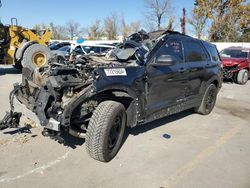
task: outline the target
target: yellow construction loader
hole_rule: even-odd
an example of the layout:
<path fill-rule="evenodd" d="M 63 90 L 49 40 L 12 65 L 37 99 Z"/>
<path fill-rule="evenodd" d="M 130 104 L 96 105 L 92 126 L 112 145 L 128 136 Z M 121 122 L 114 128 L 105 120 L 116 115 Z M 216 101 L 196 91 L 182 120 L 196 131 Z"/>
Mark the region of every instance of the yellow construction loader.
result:
<path fill-rule="evenodd" d="M 53 56 L 49 48 L 47 47 L 49 43 L 51 34 L 49 30 L 45 30 L 40 33 L 34 30 L 26 29 L 18 25 L 16 18 L 11 18 L 11 25 L 4 25 L 0 23 L 0 64 L 13 64 L 13 66 L 19 69 L 23 67 L 28 67 L 33 69 L 41 67 L 47 64 L 49 59 Z"/>

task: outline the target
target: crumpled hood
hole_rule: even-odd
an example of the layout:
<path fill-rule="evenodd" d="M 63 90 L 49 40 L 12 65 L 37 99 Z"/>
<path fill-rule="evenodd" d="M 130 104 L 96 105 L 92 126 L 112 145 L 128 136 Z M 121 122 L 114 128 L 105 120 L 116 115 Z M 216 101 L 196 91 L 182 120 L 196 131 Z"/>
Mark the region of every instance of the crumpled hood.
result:
<path fill-rule="evenodd" d="M 221 60 L 222 58 L 222 64 L 225 66 L 233 66 L 237 65 L 241 63 L 243 63 L 247 61 L 247 59 L 243 58 L 223 58 L 222 56 Z"/>

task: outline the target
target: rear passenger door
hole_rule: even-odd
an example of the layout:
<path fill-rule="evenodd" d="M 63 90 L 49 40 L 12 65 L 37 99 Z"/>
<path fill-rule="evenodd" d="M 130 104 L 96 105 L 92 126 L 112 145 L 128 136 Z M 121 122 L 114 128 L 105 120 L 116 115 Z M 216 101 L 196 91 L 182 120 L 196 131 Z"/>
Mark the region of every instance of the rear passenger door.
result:
<path fill-rule="evenodd" d="M 202 83 L 205 83 L 207 77 L 209 76 L 207 71 L 206 70 L 206 66 L 208 66 L 210 59 L 209 61 L 209 56 L 206 51 L 201 42 L 197 40 L 184 40 L 183 43 L 184 47 L 184 51 L 185 63 L 188 65 L 189 69 L 189 83 L 187 93 L 186 93 L 188 98 L 197 98 L 197 95 L 201 94 L 200 93 L 200 88 L 202 87 Z"/>

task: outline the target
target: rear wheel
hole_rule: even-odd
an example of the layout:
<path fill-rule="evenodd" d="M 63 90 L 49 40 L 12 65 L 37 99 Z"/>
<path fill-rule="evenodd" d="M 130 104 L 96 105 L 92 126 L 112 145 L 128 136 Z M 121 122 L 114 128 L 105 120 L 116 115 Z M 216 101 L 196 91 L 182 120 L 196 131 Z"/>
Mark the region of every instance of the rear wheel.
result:
<path fill-rule="evenodd" d="M 249 75 L 248 70 L 244 69 L 242 71 L 241 69 L 238 73 L 237 78 L 237 83 L 243 85 L 247 83 L 249 77 L 248 73 Z"/>
<path fill-rule="evenodd" d="M 205 115 L 209 114 L 213 109 L 216 102 L 217 94 L 217 88 L 214 84 L 210 84 L 207 88 L 204 95 L 201 103 L 199 107 L 194 108 L 195 111 L 200 114 Z"/>
<path fill-rule="evenodd" d="M 86 136 L 86 148 L 91 157 L 95 159 L 103 162 L 107 162 L 114 158 L 121 146 L 123 136 L 126 125 L 126 113 L 123 104 L 113 101 L 105 101 L 100 103 L 94 112 L 90 120 L 87 131 Z"/>
<path fill-rule="evenodd" d="M 32 70 L 39 68 L 47 64 L 49 59 L 52 58 L 52 53 L 48 47 L 40 44 L 34 44 L 30 46 L 25 50 L 23 57 L 22 62 L 21 61 L 23 67 L 26 67 L 31 69 Z"/>

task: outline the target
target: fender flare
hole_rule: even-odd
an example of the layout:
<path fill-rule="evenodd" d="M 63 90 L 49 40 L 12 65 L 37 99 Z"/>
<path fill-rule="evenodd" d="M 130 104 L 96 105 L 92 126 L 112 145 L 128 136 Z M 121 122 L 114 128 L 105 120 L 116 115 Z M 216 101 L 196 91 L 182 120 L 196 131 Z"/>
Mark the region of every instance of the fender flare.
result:
<path fill-rule="evenodd" d="M 19 62 L 23 57 L 24 51 L 30 46 L 37 43 L 37 41 L 27 41 L 29 42 L 25 42 L 20 46 L 22 47 L 18 48 L 15 54 L 15 60 Z"/>
<path fill-rule="evenodd" d="M 219 90 L 222 86 L 222 82 L 219 76 L 215 75 L 217 76 L 214 76 L 210 79 L 208 81 L 206 85 L 208 87 L 211 83 L 216 82 L 217 82 L 216 88 L 217 87 Z"/>

